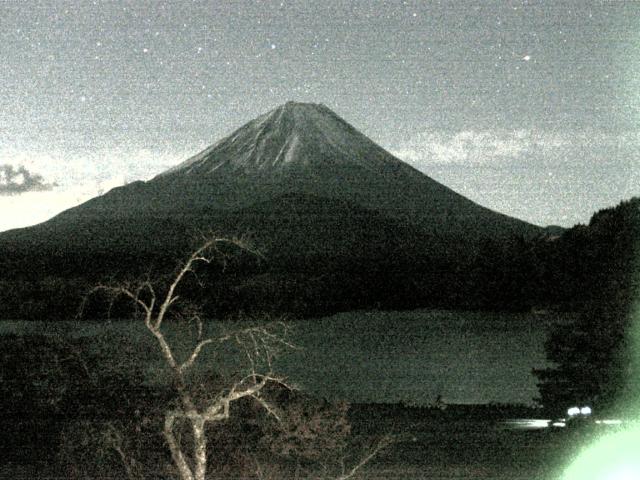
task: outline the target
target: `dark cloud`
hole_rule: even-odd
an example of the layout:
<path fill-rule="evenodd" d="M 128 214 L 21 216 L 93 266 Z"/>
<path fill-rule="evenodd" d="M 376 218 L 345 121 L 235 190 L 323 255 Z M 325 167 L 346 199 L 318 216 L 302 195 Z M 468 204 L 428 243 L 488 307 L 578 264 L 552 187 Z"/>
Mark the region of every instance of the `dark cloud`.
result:
<path fill-rule="evenodd" d="M 41 175 L 28 171 L 23 165 L 16 168 L 8 164 L 0 165 L 0 195 L 15 195 L 32 191 L 42 191 L 51 189 L 54 185 L 46 183 Z"/>

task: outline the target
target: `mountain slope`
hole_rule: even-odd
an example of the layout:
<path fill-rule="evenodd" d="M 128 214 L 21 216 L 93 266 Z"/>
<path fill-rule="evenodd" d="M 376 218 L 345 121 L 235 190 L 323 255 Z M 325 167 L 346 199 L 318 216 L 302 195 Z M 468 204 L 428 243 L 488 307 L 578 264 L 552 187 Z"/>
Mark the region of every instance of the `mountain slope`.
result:
<path fill-rule="evenodd" d="M 0 280 L 7 295 L 0 310 L 8 319 L 73 314 L 86 287 L 108 278 L 128 278 L 141 275 L 157 276 L 169 272 L 203 234 L 212 231 L 222 235 L 249 235 L 267 259 L 256 266 L 254 259 L 240 260 L 239 271 L 215 280 L 217 291 L 197 301 L 211 302 L 211 311 L 270 310 L 308 315 L 360 308 L 416 308 L 424 305 L 452 308 L 525 308 L 531 288 L 514 289 L 513 272 L 528 272 L 532 269 L 515 267 L 511 236 L 539 237 L 545 230 L 481 207 L 397 159 L 322 105 L 289 103 L 255 119 L 196 156 L 146 182 L 136 182 L 112 190 L 37 226 L 0 233 Z"/>
<path fill-rule="evenodd" d="M 468 236 L 508 236 L 513 234 L 536 235 L 542 231 L 537 227 L 492 211 L 476 204 L 404 163 L 377 145 L 323 105 L 294 103 L 290 102 L 242 126 L 230 135 L 190 159 L 147 182 L 139 182 L 116 189 L 62 214 L 53 221 L 75 221 L 79 218 L 176 215 L 214 209 L 235 210 L 291 193 L 343 200 L 405 222 L 418 225 L 427 231 L 457 235 L 463 233 Z"/>

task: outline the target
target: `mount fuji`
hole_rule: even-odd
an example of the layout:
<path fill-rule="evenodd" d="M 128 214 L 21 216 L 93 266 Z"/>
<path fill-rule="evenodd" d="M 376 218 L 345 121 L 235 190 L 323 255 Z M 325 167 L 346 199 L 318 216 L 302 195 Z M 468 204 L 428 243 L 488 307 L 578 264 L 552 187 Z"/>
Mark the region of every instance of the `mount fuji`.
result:
<path fill-rule="evenodd" d="M 398 159 L 369 139 L 324 105 L 289 102 L 257 118 L 188 160 L 146 182 L 136 182 L 113 190 L 65 212 L 52 220 L 51 224 L 136 218 L 142 222 L 147 217 L 200 217 L 201 221 L 213 211 L 226 212 L 237 211 L 287 195 L 308 196 L 350 203 L 355 207 L 374 211 L 391 219 L 440 235 L 464 235 L 468 237 L 502 237 L 517 234 L 528 236 L 539 234 L 543 229 L 522 221 L 491 211 L 465 198 Z"/>
<path fill-rule="evenodd" d="M 308 306 L 331 301 L 326 310 L 376 304 L 381 297 L 391 295 L 400 306 L 413 304 L 417 289 L 421 298 L 442 299 L 455 303 L 469 280 L 466 272 L 483 257 L 477 255 L 488 241 L 499 247 L 491 254 L 497 263 L 510 255 L 500 253 L 515 238 L 544 237 L 545 229 L 484 208 L 425 175 L 387 152 L 324 105 L 289 102 L 255 119 L 193 157 L 145 182 L 138 181 L 111 190 L 36 226 L 0 233 L 0 268 L 8 275 L 65 278 L 97 279 L 111 276 L 143 274 L 157 267 L 173 267 L 204 233 L 212 231 L 224 235 L 249 235 L 270 264 L 261 280 L 238 280 L 236 291 L 244 285 L 263 291 L 262 298 L 287 297 L 286 302 L 301 302 L 306 295 Z"/>

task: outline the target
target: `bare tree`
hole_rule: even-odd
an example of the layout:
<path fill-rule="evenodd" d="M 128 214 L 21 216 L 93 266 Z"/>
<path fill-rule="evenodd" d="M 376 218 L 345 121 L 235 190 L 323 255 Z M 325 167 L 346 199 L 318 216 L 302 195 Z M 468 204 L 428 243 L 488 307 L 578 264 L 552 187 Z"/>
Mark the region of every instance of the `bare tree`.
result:
<path fill-rule="evenodd" d="M 226 254 L 219 248 L 223 244 L 252 252 L 251 248 L 242 240 L 212 237 L 208 239 L 192 253 L 172 278 L 167 287 L 161 290 L 149 280 L 133 283 L 121 283 L 113 285 L 98 285 L 91 292 L 104 291 L 111 297 L 112 301 L 121 296 L 129 298 L 140 312 L 146 328 L 156 340 L 165 364 L 171 373 L 178 398 L 178 406 L 165 412 L 163 435 L 170 450 L 172 459 L 181 480 L 204 480 L 207 469 L 207 445 L 206 426 L 210 423 L 222 421 L 229 418 L 231 404 L 245 398 L 253 399 L 271 415 L 278 418 L 277 410 L 260 394 L 268 384 L 286 385 L 282 377 L 274 375 L 272 361 L 277 351 L 283 347 L 295 348 L 286 338 L 286 325 L 282 322 L 274 322 L 240 329 L 218 336 L 203 336 L 204 330 L 200 312 L 186 301 L 180 309 L 175 308 L 180 298 L 176 291 L 188 274 L 195 274 L 194 268 L 200 263 L 209 264 L 215 261 L 225 262 Z M 231 342 L 245 354 L 248 366 L 245 374 L 214 395 L 208 395 L 204 400 L 195 398 L 188 382 L 188 376 L 205 349 L 215 348 Z M 169 342 L 164 325 L 172 312 L 174 318 L 194 322 L 198 328 L 197 339 L 180 359 L 176 353 L 177 349 Z M 185 445 L 178 432 L 183 421 L 188 425 L 191 435 L 190 447 Z"/>
<path fill-rule="evenodd" d="M 197 265 L 218 262 L 224 267 L 228 258 L 227 247 L 259 255 L 242 239 L 210 237 L 188 257 L 162 287 L 148 279 L 143 281 L 97 285 L 85 298 L 85 302 L 93 293 L 104 292 L 109 296 L 111 305 L 122 296 L 132 302 L 147 331 L 151 334 L 159 348 L 163 362 L 170 372 L 177 397 L 177 406 L 165 409 L 162 432 L 180 480 L 206 480 L 208 455 L 207 426 L 230 418 L 232 404 L 242 399 L 252 400 L 287 431 L 277 404 L 268 400 L 265 394 L 267 386 L 276 385 L 292 390 L 283 377 L 274 374 L 273 359 L 280 350 L 297 348 L 287 338 L 287 325 L 282 321 L 263 321 L 255 325 L 241 328 L 217 335 L 206 335 L 202 314 L 197 306 L 177 294 L 188 275 L 193 275 L 199 283 L 195 270 Z M 212 392 L 209 386 L 199 390 L 190 380 L 207 350 L 220 351 L 231 345 L 244 357 L 242 372 L 224 386 Z M 338 460 L 340 468 L 329 474 L 327 465 L 323 465 L 325 472 L 321 477 L 346 480 L 354 477 L 379 451 L 390 443 L 390 437 L 385 437 L 347 467 L 344 459 Z M 129 479 L 142 478 L 138 462 L 125 451 L 122 433 L 112 425 L 103 434 L 107 447 L 113 449 L 121 460 Z M 183 350 L 176 339 L 172 340 L 167 327 L 169 318 L 183 324 L 193 324 L 197 327 L 195 339 Z M 256 477 L 266 478 L 258 464 Z M 309 471 L 304 478 L 318 478 Z M 189 435 L 182 435 L 186 427 Z"/>

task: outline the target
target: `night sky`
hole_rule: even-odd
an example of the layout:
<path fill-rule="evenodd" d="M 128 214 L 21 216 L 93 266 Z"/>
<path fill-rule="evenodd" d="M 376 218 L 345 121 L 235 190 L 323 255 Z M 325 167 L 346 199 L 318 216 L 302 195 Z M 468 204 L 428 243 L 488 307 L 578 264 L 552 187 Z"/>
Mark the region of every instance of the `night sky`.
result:
<path fill-rule="evenodd" d="M 379 144 L 427 174 L 482 205 L 539 224 L 571 225 L 587 221 L 593 211 L 640 193 L 640 2 L 610 1 L 595 2 L 345 1 L 341 0 L 311 1 L 45 1 L 7 0 L 0 7 L 0 230 L 42 221 L 61 210 L 130 180 L 149 178 L 188 157 L 254 117 L 289 100 L 324 103 Z"/>

